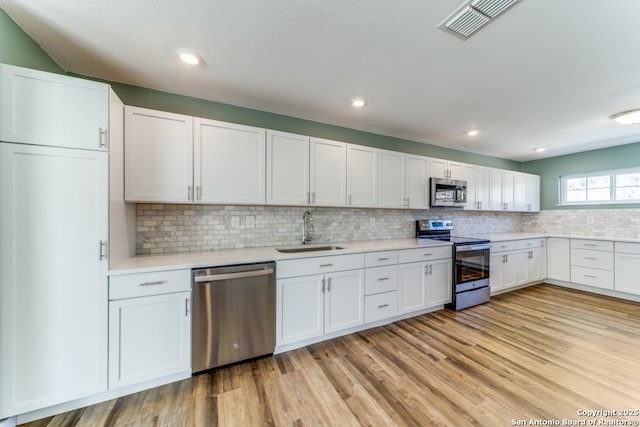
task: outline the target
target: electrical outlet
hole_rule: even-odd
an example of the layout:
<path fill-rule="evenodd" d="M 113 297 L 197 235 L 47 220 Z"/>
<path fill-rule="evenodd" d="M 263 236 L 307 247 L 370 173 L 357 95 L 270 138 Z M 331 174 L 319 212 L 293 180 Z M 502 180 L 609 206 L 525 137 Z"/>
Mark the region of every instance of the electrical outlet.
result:
<path fill-rule="evenodd" d="M 245 217 L 245 227 L 248 228 L 255 228 L 255 216 L 253 215 L 248 215 L 246 216 Z"/>
<path fill-rule="evenodd" d="M 239 229 L 240 227 L 240 217 L 238 216 L 232 216 L 231 219 L 231 228 L 234 229 Z"/>
<path fill-rule="evenodd" d="M 372 216 L 372 217 L 369 218 L 370 227 L 375 227 L 376 223 L 376 218 Z"/>
<path fill-rule="evenodd" d="M 593 216 L 587 216 L 586 221 L 587 224 L 589 225 L 593 225 L 595 222 L 595 217 Z"/>

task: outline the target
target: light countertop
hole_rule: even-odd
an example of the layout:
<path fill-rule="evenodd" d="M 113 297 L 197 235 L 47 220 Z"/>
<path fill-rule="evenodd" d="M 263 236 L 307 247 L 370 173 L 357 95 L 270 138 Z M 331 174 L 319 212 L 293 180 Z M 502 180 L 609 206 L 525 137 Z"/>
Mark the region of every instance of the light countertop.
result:
<path fill-rule="evenodd" d="M 334 246 L 339 246 L 344 249 L 338 250 L 315 251 L 298 253 L 280 253 L 273 247 L 265 247 L 193 252 L 173 254 L 147 255 L 142 255 L 130 258 L 118 264 L 110 269 L 109 275 L 116 275 L 167 270 L 199 268 L 247 263 L 252 263 L 312 257 L 339 255 L 389 250 L 408 249 L 422 247 L 448 246 L 452 243 L 432 240 L 428 241 L 413 239 L 382 240 L 342 243 L 330 243 Z M 308 246 L 323 246 L 323 243 L 316 243 Z M 297 246 L 282 246 L 288 248 Z"/>

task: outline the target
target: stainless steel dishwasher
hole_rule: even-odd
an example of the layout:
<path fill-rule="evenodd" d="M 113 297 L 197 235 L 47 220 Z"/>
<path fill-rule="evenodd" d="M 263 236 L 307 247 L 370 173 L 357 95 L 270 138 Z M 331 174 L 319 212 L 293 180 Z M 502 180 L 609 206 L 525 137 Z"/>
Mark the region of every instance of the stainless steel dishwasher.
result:
<path fill-rule="evenodd" d="M 192 370 L 194 374 L 201 371 L 272 353 L 275 347 L 275 263 L 266 263 L 230 266 L 192 270 L 192 305 Z"/>

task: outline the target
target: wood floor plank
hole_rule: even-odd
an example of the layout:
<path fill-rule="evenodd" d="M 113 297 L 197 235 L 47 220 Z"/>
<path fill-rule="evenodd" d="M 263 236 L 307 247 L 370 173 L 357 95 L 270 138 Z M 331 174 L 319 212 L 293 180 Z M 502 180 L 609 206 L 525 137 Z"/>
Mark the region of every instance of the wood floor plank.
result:
<path fill-rule="evenodd" d="M 30 423 L 29 427 L 82 426 L 455 426 L 507 426 L 518 420 L 587 419 L 576 414 L 578 410 L 636 408 L 640 399 L 640 304 L 549 285 L 537 285 L 493 297 L 490 303 L 457 312 L 443 310 L 308 346 L 300 349 L 219 369 L 182 381 Z M 622 420 L 640 421 L 640 417 L 617 417 Z"/>

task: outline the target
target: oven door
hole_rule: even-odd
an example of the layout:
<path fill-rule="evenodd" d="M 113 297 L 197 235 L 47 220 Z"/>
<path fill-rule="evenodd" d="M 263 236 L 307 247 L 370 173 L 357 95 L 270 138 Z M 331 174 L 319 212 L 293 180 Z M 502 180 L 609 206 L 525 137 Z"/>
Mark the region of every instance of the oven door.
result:
<path fill-rule="evenodd" d="M 455 292 L 463 292 L 467 290 L 489 285 L 490 269 L 490 244 L 477 244 L 475 245 L 460 245 L 455 247 L 454 283 L 455 287 Z"/>

